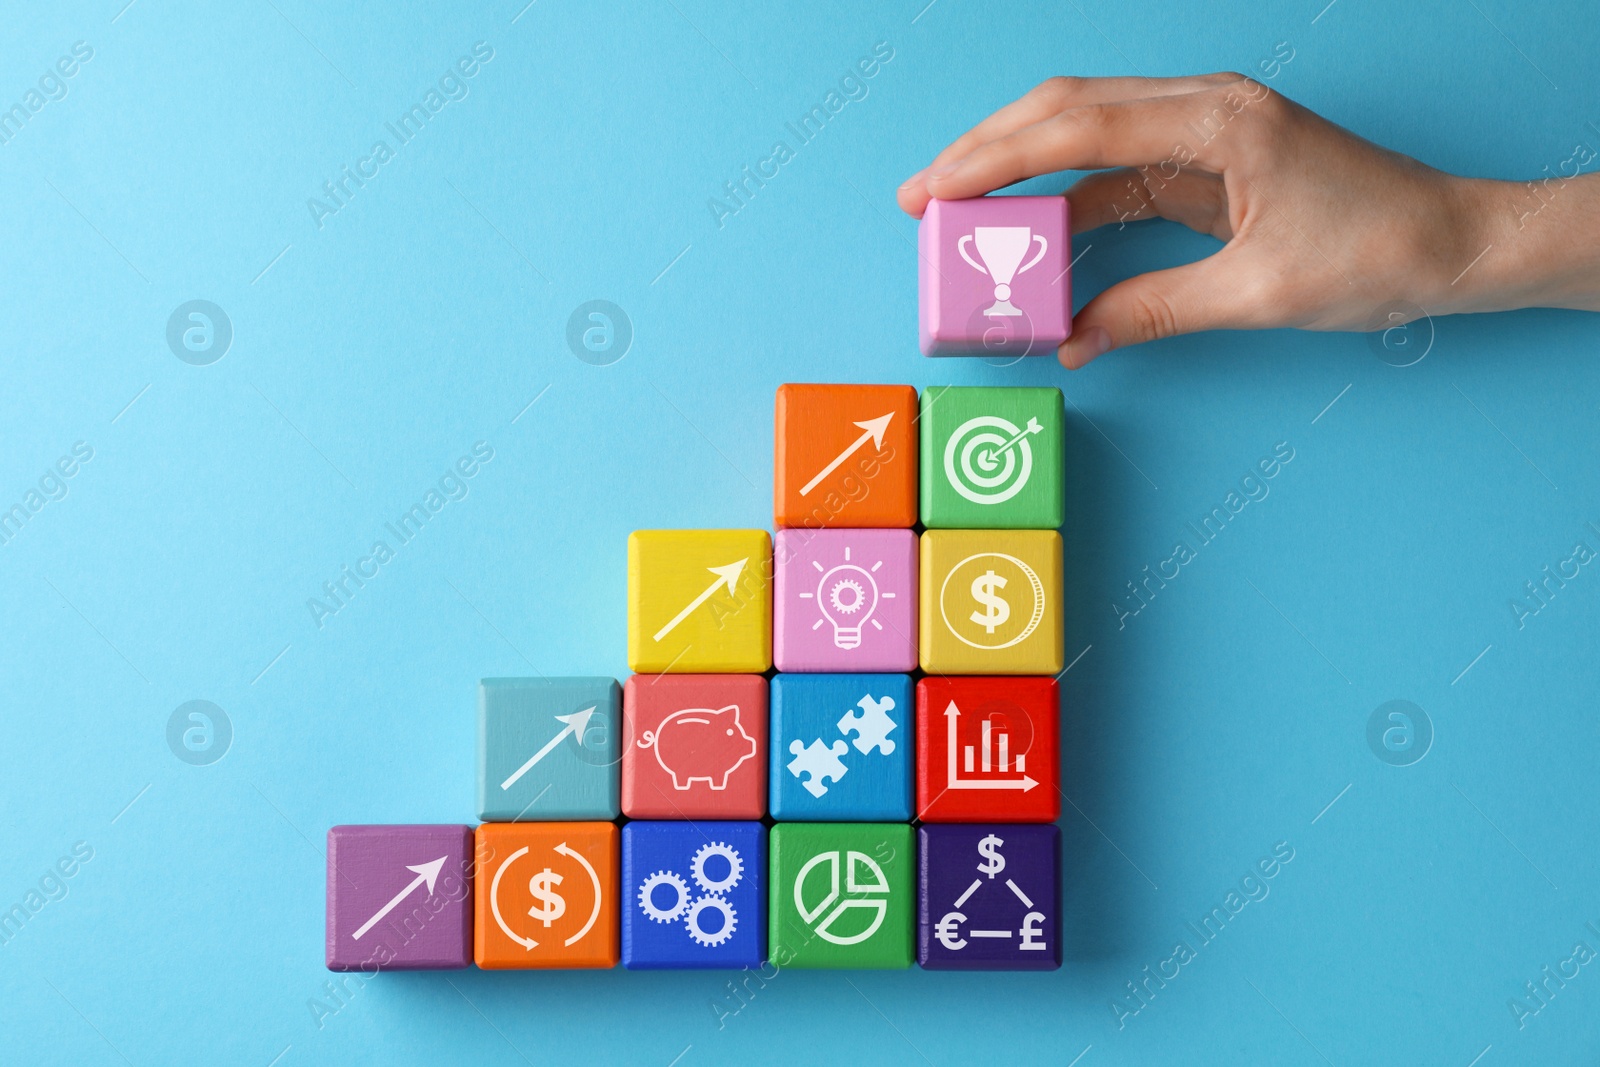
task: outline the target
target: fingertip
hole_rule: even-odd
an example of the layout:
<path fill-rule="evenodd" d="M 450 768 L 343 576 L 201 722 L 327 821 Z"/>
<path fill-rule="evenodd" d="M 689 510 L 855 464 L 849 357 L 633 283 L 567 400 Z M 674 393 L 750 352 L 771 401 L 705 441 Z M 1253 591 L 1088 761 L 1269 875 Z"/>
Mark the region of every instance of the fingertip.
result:
<path fill-rule="evenodd" d="M 1058 348 L 1058 359 L 1064 367 L 1070 370 L 1080 369 L 1088 363 L 1112 349 L 1113 343 L 1108 330 L 1100 326 L 1091 326 L 1076 332 Z"/>
<path fill-rule="evenodd" d="M 898 204 L 903 211 L 914 218 L 921 219 L 925 211 L 930 198 L 928 194 L 921 184 L 913 181 L 901 186 L 897 191 L 896 196 Z"/>

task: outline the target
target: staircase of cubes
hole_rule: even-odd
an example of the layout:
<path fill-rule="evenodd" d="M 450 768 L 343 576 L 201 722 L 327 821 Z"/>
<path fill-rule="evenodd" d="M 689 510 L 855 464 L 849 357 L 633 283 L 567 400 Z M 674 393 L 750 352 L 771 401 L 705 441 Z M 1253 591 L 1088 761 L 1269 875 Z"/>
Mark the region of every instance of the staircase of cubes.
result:
<path fill-rule="evenodd" d="M 639 530 L 628 541 L 628 678 L 484 678 L 477 689 L 477 825 L 334 826 L 328 833 L 326 964 L 332 970 L 762 967 L 1050 970 L 1060 966 L 1059 675 L 1062 671 L 1063 402 L 1059 389 L 786 384 L 776 392 L 773 535 L 763 530 Z M 1061 200 L 1011 197 L 939 205 L 922 224 L 923 349 L 931 355 L 1064 336 L 1066 224 Z M 957 255 L 980 274 L 951 276 Z M 1013 225 L 980 227 L 986 212 Z"/>

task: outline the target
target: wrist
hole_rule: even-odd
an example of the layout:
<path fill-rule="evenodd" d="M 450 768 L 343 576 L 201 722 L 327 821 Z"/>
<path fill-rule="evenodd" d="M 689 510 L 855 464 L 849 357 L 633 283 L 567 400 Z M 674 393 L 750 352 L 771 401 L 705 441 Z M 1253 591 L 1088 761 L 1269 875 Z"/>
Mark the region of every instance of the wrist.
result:
<path fill-rule="evenodd" d="M 1541 180 L 1524 182 L 1450 178 L 1446 191 L 1455 238 L 1443 243 L 1453 251 L 1436 273 L 1432 309 L 1445 313 L 1502 311 L 1533 307 L 1556 307 L 1600 310 L 1600 189 L 1600 175 L 1568 178 L 1548 175 Z"/>

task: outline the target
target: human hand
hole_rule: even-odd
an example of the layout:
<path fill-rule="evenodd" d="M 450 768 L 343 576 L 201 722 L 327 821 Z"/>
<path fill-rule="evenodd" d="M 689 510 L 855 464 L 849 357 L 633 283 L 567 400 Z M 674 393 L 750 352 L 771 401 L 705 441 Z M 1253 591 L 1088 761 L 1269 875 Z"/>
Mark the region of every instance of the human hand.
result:
<path fill-rule="evenodd" d="M 1381 313 L 1398 301 L 1411 308 L 1404 316 L 1501 309 L 1537 305 L 1600 309 L 1600 269 L 1582 234 L 1598 232 L 1600 188 L 1590 177 L 1562 183 L 1584 187 L 1561 204 L 1573 227 L 1544 218 L 1540 234 L 1518 241 L 1539 204 L 1520 183 L 1460 179 L 1367 142 L 1241 74 L 1179 78 L 1052 78 L 964 134 L 897 190 L 900 207 L 919 219 L 930 200 L 974 197 L 1036 175 L 1062 170 L 1097 170 L 1068 189 L 1073 233 L 1160 216 L 1227 242 L 1217 253 L 1194 263 L 1130 278 L 1102 291 L 1083 307 L 1058 355 L 1073 370 L 1111 349 L 1198 330 L 1292 327 L 1315 330 L 1367 330 L 1399 324 Z"/>

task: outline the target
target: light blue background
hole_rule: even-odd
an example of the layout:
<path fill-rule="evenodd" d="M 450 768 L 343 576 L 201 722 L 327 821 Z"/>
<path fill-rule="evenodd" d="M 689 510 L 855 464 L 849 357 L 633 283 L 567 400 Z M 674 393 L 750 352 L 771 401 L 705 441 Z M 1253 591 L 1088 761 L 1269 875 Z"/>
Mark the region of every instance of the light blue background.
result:
<path fill-rule="evenodd" d="M 1350 335 L 1214 334 L 1122 352 L 1070 376 L 1049 359 L 1004 369 L 916 354 L 914 223 L 895 211 L 893 187 L 963 129 L 1051 73 L 1162 75 L 1254 66 L 1287 40 L 1295 56 L 1270 84 L 1363 134 L 1438 166 L 1479 175 L 1529 178 L 1599 140 L 1593 8 L 1578 2 L 1111 3 L 715 5 L 699 0 L 328 6 L 296 1 L 7 4 L 0 44 L 0 100 L 10 105 L 79 39 L 95 56 L 0 152 L 5 310 L 0 503 L 9 508 L 77 440 L 95 456 L 0 552 L 5 730 L 0 906 L 17 901 L 79 840 L 95 854 L 0 952 L 0 1018 L 10 1059 L 62 1064 L 677 1062 L 1025 1062 L 1580 1063 L 1600 1052 L 1600 966 L 1586 966 L 1520 1031 L 1506 1003 L 1599 926 L 1595 618 L 1600 576 L 1587 569 L 1519 630 L 1507 603 L 1598 524 L 1596 317 L 1542 312 L 1441 320 L 1426 359 L 1399 370 Z M 322 1021 L 323 833 L 333 823 L 471 820 L 474 685 L 481 676 L 624 674 L 625 536 L 636 527 L 767 525 L 773 389 L 784 380 L 1061 385 L 1068 395 L 1067 655 L 1064 683 L 1066 965 L 1053 975 L 783 973 L 718 1028 L 725 976 L 616 973 L 387 974 Z M 494 60 L 320 230 L 305 204 L 479 40 Z M 480 440 L 496 458 L 320 630 L 305 604 Z M 1281 441 L 1296 458 L 1142 613 L 1118 629 L 1114 598 Z M 706 204 L 882 40 L 895 57 L 745 208 L 718 228 Z M 1282 841 L 1295 859 L 1121 1030 L 1110 1004 Z M 1079 298 L 1135 270 L 1201 255 L 1213 243 L 1156 225 L 1079 240 Z M 607 368 L 580 362 L 563 339 L 570 310 L 595 297 L 623 305 L 637 330 L 630 353 Z M 1392 697 L 1416 701 L 1438 732 L 1425 760 L 1392 768 L 1367 748 L 1367 717 Z M 208 368 L 180 363 L 163 340 L 171 310 L 198 297 L 227 309 L 233 349 Z M 223 761 L 195 768 L 167 750 L 168 714 L 196 697 L 226 708 L 236 735 Z"/>

